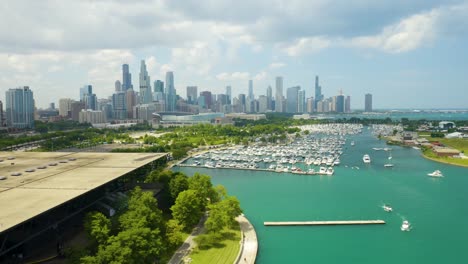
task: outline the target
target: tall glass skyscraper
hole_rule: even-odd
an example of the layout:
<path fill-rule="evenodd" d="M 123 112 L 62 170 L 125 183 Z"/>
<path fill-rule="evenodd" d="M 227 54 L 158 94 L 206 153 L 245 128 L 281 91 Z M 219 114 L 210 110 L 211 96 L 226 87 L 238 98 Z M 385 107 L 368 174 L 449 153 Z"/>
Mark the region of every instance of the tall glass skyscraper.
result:
<path fill-rule="evenodd" d="M 363 111 L 368 112 L 372 112 L 372 94 L 368 94 L 370 93 L 366 94 L 365 95 L 365 110 Z"/>
<path fill-rule="evenodd" d="M 275 111 L 278 112 L 284 112 L 283 105 L 283 78 L 279 76 L 277 78 L 276 76 L 275 102 Z"/>
<path fill-rule="evenodd" d="M 317 110 L 317 103 L 322 100 L 323 100 L 323 96 L 321 86 L 319 84 L 319 76 L 316 76 L 315 81 L 315 107 Z"/>
<path fill-rule="evenodd" d="M 345 107 L 345 96 L 341 94 L 337 96 L 336 97 L 336 112 L 339 113 L 344 113 Z"/>
<path fill-rule="evenodd" d="M 141 63 L 139 79 L 140 91 L 140 96 L 139 100 L 140 104 L 147 104 L 152 102 L 152 97 L 151 86 L 150 77 L 147 72 L 146 65 L 144 60 L 142 60 Z"/>
<path fill-rule="evenodd" d="M 125 91 L 129 89 L 133 89 L 133 87 L 131 79 L 131 74 L 129 71 L 129 65 L 127 64 L 123 64 L 122 67 L 122 91 Z"/>
<path fill-rule="evenodd" d="M 27 86 L 6 90 L 6 110 L 7 126 L 17 128 L 34 128 L 34 103 L 33 92 Z"/>
<path fill-rule="evenodd" d="M 298 103 L 300 87 L 298 86 L 294 86 L 296 87 L 291 87 L 287 89 L 287 95 L 286 112 L 289 113 L 297 113 L 298 111 Z"/>
<path fill-rule="evenodd" d="M 177 111 L 176 110 L 176 93 L 174 85 L 174 76 L 172 71 L 166 73 L 165 93 L 166 95 L 166 111 L 171 112 Z"/>

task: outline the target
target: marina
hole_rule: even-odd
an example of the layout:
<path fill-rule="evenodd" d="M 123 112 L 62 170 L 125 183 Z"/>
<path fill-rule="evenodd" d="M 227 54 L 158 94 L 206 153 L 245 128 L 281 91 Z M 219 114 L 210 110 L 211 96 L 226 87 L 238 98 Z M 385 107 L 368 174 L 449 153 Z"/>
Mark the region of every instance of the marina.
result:
<path fill-rule="evenodd" d="M 283 263 L 322 262 L 325 258 L 327 263 L 425 263 L 429 264 L 446 263 L 457 263 L 468 259 L 465 246 L 468 241 L 468 227 L 463 225 L 454 225 L 447 229 L 441 229 L 439 225 L 449 218 L 468 222 L 467 198 L 465 190 L 468 184 L 467 169 L 438 163 L 422 158 L 420 153 L 410 148 L 386 145 L 384 140 L 379 140 L 372 129 L 364 127 L 361 133 L 344 135 L 345 144 L 341 146 L 343 153 L 339 156 L 340 164 L 333 166 L 334 175 L 313 177 L 288 173 L 280 173 L 270 170 L 260 162 L 257 169 L 205 168 L 203 158 L 197 159 L 202 165 L 186 167 L 181 166 L 173 169 L 192 175 L 196 172 L 211 175 L 213 184 L 222 184 L 229 190 L 229 194 L 238 196 L 245 214 L 254 226 L 259 240 L 259 250 L 256 263 Z M 311 226 L 279 227 L 265 226 L 264 221 L 281 221 L 286 220 L 309 220 L 326 219 L 331 220 L 380 219 L 386 222 L 382 225 L 337 225 L 332 228 L 311 228 Z M 370 155 L 372 164 L 364 164 L 362 158 L 365 153 Z M 410 223 L 411 232 L 401 231 L 404 221 Z M 440 170 L 445 177 L 427 177 L 436 170 Z M 307 163 L 296 162 L 295 164 L 280 164 L 291 166 L 307 166 Z M 383 165 L 390 163 L 389 156 L 391 152 L 393 168 L 388 168 Z M 395 252 L 382 258 L 382 251 Z M 381 130 L 390 133 L 392 129 L 381 126 Z M 314 138 L 327 137 L 326 134 L 315 134 Z M 316 171 L 322 166 L 311 165 Z M 368 254 L 362 254 L 362 248 L 366 248 Z M 242 146 L 241 151 L 249 148 Z M 193 160 L 189 159 L 187 163 L 191 164 Z M 383 150 L 391 147 L 391 151 Z M 381 149 L 376 152 L 373 148 Z"/>

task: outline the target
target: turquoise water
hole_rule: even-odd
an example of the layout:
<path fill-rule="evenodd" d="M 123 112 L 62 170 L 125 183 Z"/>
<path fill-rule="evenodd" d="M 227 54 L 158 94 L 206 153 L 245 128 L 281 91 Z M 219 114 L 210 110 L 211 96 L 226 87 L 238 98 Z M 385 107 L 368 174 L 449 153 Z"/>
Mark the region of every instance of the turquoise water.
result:
<path fill-rule="evenodd" d="M 345 114 L 318 114 L 317 116 L 325 118 L 344 118 L 348 119 L 353 117 L 358 118 L 377 119 L 381 119 L 390 118 L 393 120 L 400 120 L 403 118 L 407 118 L 411 120 L 425 119 L 428 120 L 468 120 L 468 111 L 464 111 L 454 112 L 413 112 L 410 111 L 406 112 L 391 112 L 391 111 L 379 113 L 377 112 L 370 114 L 355 113 Z"/>
<path fill-rule="evenodd" d="M 212 176 L 213 184 L 223 184 L 230 194 L 238 197 L 245 214 L 255 227 L 259 241 L 258 263 L 438 263 L 468 263 L 468 169 L 436 163 L 422 158 L 419 151 L 413 149 L 392 146 L 393 169 L 384 168 L 383 164 L 387 162 L 387 152 L 372 150 L 372 147 L 387 147 L 384 142 L 372 137 L 367 130 L 362 134 L 348 137 L 347 144 L 341 159 L 341 165 L 335 168 L 335 176 L 311 176 L 268 172 L 194 168 L 182 167 L 177 169 L 190 175 L 198 171 Z M 370 220 L 381 219 L 387 221 L 386 225 L 350 226 L 264 227 L 264 221 L 337 220 L 361 220 Z M 401 223 L 406 218 L 412 225 L 411 232 L 400 232 Z M 445 178 L 432 178 L 425 175 L 437 169 L 442 170 Z M 372 164 L 368 166 L 363 165 L 362 156 L 367 153 L 372 157 Z M 381 207 L 386 202 L 393 207 L 393 213 L 385 213 Z M 357 142 L 354 147 L 349 145 L 350 140 Z M 360 169 L 351 169 L 358 165 Z"/>

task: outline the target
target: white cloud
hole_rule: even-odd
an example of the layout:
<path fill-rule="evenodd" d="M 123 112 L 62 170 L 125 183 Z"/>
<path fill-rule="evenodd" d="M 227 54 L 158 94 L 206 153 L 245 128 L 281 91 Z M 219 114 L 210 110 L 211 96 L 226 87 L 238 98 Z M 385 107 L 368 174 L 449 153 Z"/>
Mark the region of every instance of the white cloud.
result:
<path fill-rule="evenodd" d="M 248 80 L 250 77 L 250 73 L 246 72 L 238 72 L 228 73 L 224 72 L 217 75 L 216 76 L 217 79 L 223 81 L 233 81 Z"/>
<path fill-rule="evenodd" d="M 266 79 L 268 75 L 267 72 L 263 71 L 255 75 L 253 79 L 256 81 L 262 81 Z"/>
<path fill-rule="evenodd" d="M 286 45 L 283 49 L 289 56 L 299 56 L 303 55 L 317 52 L 330 46 L 331 45 L 331 41 L 325 37 L 318 36 L 320 37 L 304 37 L 299 39 L 295 41 L 291 44 L 290 45 Z"/>
<path fill-rule="evenodd" d="M 440 16 L 439 11 L 433 10 L 426 13 L 414 15 L 395 24 L 385 27 L 380 34 L 372 36 L 364 36 L 351 39 L 351 45 L 359 47 L 379 49 L 391 53 L 399 53 L 413 50 L 424 44 L 433 40 L 436 36 L 435 27 Z"/>
<path fill-rule="evenodd" d="M 269 68 L 274 69 L 276 69 L 281 68 L 286 66 L 286 64 L 281 62 L 274 62 L 270 64 L 269 67 Z"/>

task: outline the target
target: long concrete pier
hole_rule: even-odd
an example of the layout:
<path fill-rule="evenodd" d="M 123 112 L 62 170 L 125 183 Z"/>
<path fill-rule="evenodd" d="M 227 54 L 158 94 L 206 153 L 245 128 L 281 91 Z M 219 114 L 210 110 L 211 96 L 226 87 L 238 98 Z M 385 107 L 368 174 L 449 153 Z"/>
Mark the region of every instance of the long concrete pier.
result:
<path fill-rule="evenodd" d="M 350 220 L 348 221 L 297 221 L 275 222 L 264 222 L 265 227 L 266 226 L 301 226 L 320 225 L 370 225 L 381 224 L 385 224 L 385 220 Z"/>

